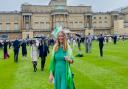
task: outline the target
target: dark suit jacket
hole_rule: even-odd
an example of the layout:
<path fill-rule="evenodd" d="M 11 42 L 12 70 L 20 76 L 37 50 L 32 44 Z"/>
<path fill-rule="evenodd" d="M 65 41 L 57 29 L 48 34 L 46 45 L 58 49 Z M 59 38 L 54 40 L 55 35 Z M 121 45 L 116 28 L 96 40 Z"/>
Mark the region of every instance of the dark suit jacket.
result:
<path fill-rule="evenodd" d="M 45 43 L 44 45 L 40 45 L 38 49 L 39 49 L 39 56 L 42 57 L 46 57 L 49 52 L 49 49 L 47 45 Z"/>
<path fill-rule="evenodd" d="M 14 51 L 19 51 L 20 43 L 18 40 L 15 40 L 13 43 Z"/>
<path fill-rule="evenodd" d="M 104 45 L 104 38 L 105 37 L 101 36 L 97 39 L 99 40 L 99 45 Z"/>

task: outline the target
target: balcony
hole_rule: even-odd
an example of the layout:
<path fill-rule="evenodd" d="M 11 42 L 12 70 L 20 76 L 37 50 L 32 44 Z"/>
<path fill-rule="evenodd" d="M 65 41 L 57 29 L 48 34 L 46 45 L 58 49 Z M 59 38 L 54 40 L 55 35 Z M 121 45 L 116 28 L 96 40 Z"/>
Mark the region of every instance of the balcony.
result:
<path fill-rule="evenodd" d="M 70 13 L 66 10 L 61 10 L 57 9 L 59 10 L 55 9 L 57 10 L 52 10 L 51 13 L 51 15 L 68 15 Z"/>

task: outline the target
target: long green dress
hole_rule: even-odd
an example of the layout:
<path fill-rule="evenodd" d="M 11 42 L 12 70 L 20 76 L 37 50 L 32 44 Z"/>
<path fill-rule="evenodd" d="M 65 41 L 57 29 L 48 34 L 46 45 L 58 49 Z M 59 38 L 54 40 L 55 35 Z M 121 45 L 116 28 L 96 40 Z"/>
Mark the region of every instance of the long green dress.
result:
<path fill-rule="evenodd" d="M 59 47 L 58 51 L 55 52 L 55 48 L 53 48 L 52 54 L 50 62 L 50 73 L 52 73 L 55 79 L 55 83 L 54 81 L 55 85 L 55 89 L 75 89 L 74 86 L 72 74 L 70 67 L 70 66 L 69 62 L 65 61 L 64 58 L 65 55 L 69 56 L 72 60 L 73 59 L 72 50 L 70 46 L 68 44 L 68 48 L 67 52 L 64 52 L 63 47 Z"/>
<path fill-rule="evenodd" d="M 59 47 L 58 51 L 54 53 L 56 54 L 54 55 L 55 59 L 55 89 L 66 89 L 67 84 L 66 81 L 66 62 L 64 56 L 66 56 L 66 52 L 64 52 L 62 47 Z"/>

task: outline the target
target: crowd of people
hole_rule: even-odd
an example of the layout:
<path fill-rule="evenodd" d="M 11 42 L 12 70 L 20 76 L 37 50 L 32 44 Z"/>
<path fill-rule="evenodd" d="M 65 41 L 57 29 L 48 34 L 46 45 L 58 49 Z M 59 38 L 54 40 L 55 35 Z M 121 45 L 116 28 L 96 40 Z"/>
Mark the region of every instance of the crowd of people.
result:
<path fill-rule="evenodd" d="M 34 70 L 35 73 L 37 70 L 36 65 L 37 67 L 37 61 L 40 56 L 41 60 L 41 70 L 43 71 L 45 63 L 46 58 L 48 53 L 49 53 L 49 45 L 53 46 L 54 42 L 54 40 L 52 39 L 46 40 L 42 38 L 38 39 L 26 40 L 20 40 L 16 38 L 16 40 L 12 41 L 6 41 L 8 40 L 0 41 L 0 47 L 1 51 L 3 48 L 3 59 L 6 60 L 11 56 L 13 55 L 9 55 L 9 51 L 7 50 L 12 50 L 13 48 L 14 56 L 14 62 L 17 63 L 18 63 L 18 59 L 20 48 L 22 53 L 22 57 L 21 59 L 27 60 L 29 55 L 28 54 L 27 50 L 27 46 L 30 46 L 30 57 L 32 61 Z"/>
<path fill-rule="evenodd" d="M 99 43 L 99 53 L 102 58 L 103 56 L 103 50 L 104 44 L 106 44 L 108 42 L 113 42 L 116 46 L 118 38 L 117 35 L 111 36 L 103 36 L 102 34 L 98 36 L 93 36 L 89 33 L 88 35 L 84 37 L 78 36 L 77 35 L 74 37 L 70 36 L 66 37 L 68 36 L 62 31 L 61 30 L 58 34 L 56 39 L 49 39 L 39 38 L 35 38 L 31 40 L 19 40 L 16 38 L 17 39 L 13 41 L 9 41 L 3 40 L 5 41 L 0 42 L 0 49 L 3 49 L 3 53 L 4 53 L 3 57 L 5 60 L 11 56 L 13 55 L 9 55 L 8 50 L 9 49 L 13 48 L 14 56 L 14 62 L 17 63 L 18 63 L 18 57 L 20 48 L 22 48 L 22 59 L 23 59 L 27 60 L 28 58 L 27 46 L 30 46 L 30 57 L 32 61 L 34 73 L 35 72 L 37 71 L 37 63 L 39 56 L 41 60 L 41 71 L 45 70 L 44 69 L 46 58 L 48 54 L 49 52 L 50 54 L 49 46 L 52 46 L 53 48 L 50 64 L 50 70 L 49 81 L 51 82 L 54 80 L 55 89 L 75 89 L 75 85 L 73 79 L 73 75 L 70 68 L 70 63 L 71 65 L 74 61 L 74 58 L 72 54 L 72 49 L 75 50 L 73 49 L 77 48 L 78 49 L 78 53 L 77 57 L 82 57 L 83 55 L 81 51 L 81 44 L 84 44 L 85 48 L 85 53 L 91 53 L 92 47 L 92 42 L 93 40 L 97 40 Z M 125 40 L 125 37 L 122 37 L 122 40 Z M 70 45 L 73 48 L 71 49 Z"/>
<path fill-rule="evenodd" d="M 0 49 L 3 49 L 3 54 L 4 52 L 3 58 L 6 59 L 10 57 L 9 53 L 8 52 L 8 48 L 11 49 L 9 48 L 13 47 L 14 53 L 14 61 L 17 62 L 18 62 L 18 57 L 20 46 L 22 49 L 22 59 L 27 59 L 27 46 L 31 46 L 31 48 L 33 48 L 35 43 L 37 46 L 38 51 L 37 49 L 38 54 L 37 57 L 38 55 L 41 59 L 41 61 L 42 67 L 41 65 L 41 70 L 43 70 L 44 65 L 46 57 L 47 57 L 47 53 L 48 52 L 49 54 L 49 46 L 51 45 L 53 47 L 56 41 L 52 38 L 53 39 L 43 39 L 43 37 L 41 41 L 41 37 L 40 39 L 32 40 L 19 40 L 17 39 L 13 41 L 9 41 L 5 40 L 4 41 L 0 41 Z M 83 43 L 85 47 L 85 53 L 91 53 L 92 43 L 93 40 L 95 40 L 99 41 L 99 52 L 101 57 L 103 57 L 103 50 L 104 44 L 109 43 L 107 42 L 112 42 L 116 45 L 118 39 L 120 39 L 125 40 L 125 36 L 124 35 L 119 37 L 116 36 L 118 35 L 108 36 L 103 36 L 102 34 L 98 36 L 93 36 L 89 33 L 87 36 L 83 37 L 78 36 L 72 37 L 73 36 L 68 36 L 67 42 L 71 45 L 72 45 L 72 49 L 76 49 L 74 48 L 78 47 L 78 56 L 80 56 L 81 52 L 81 43 Z M 31 51 L 31 55 L 33 52 L 34 51 Z M 48 51 L 46 52 L 45 50 L 48 50 Z M 30 54 L 31 58 L 32 60 L 32 57 Z M 35 49 L 30 49 L 33 50 Z"/>

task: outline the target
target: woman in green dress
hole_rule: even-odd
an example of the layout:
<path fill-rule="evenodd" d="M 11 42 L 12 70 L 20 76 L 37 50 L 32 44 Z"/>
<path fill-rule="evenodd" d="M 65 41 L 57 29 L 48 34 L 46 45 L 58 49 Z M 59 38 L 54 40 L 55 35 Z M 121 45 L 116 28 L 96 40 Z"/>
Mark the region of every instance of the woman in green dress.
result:
<path fill-rule="evenodd" d="M 51 59 L 50 68 L 50 74 L 49 79 L 52 83 L 54 77 L 54 89 L 74 89 L 73 79 L 72 78 L 72 74 L 70 68 L 70 64 L 74 63 L 73 62 L 72 50 L 71 49 L 67 42 L 66 36 L 64 32 L 62 31 L 61 30 L 58 34 L 56 42 L 54 46 Z"/>

